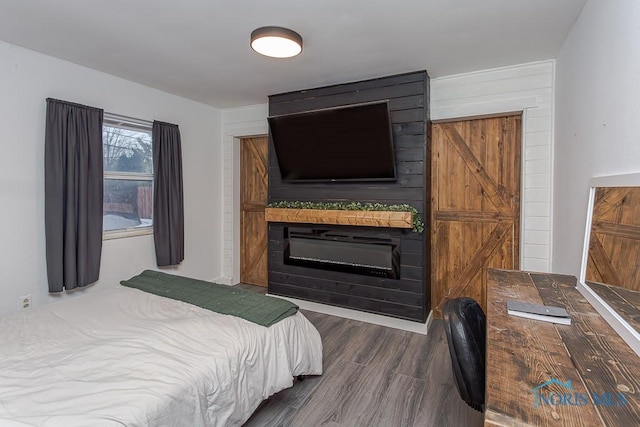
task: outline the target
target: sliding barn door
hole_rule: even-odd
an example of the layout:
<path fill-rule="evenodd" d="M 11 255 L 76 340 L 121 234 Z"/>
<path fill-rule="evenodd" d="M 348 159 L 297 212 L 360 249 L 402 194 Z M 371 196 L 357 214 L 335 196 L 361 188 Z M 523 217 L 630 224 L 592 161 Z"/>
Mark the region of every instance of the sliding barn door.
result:
<path fill-rule="evenodd" d="M 640 187 L 603 187 L 596 190 L 592 221 L 586 277 L 587 280 L 619 286 L 636 291 L 640 291 L 640 238 Z"/>
<path fill-rule="evenodd" d="M 486 268 L 519 269 L 521 145 L 521 116 L 506 116 L 432 124 L 432 306 L 436 317 L 441 317 L 441 307 L 445 300 L 463 296 L 473 297 L 486 310 Z"/>
<path fill-rule="evenodd" d="M 268 146 L 268 137 L 257 137 L 241 139 L 240 191 L 241 215 L 240 221 L 241 231 L 241 263 L 240 267 L 241 271 L 240 278 L 241 282 L 266 287 L 268 282 L 267 224 L 265 220 L 265 210 L 268 194 L 268 164 L 267 160 Z"/>

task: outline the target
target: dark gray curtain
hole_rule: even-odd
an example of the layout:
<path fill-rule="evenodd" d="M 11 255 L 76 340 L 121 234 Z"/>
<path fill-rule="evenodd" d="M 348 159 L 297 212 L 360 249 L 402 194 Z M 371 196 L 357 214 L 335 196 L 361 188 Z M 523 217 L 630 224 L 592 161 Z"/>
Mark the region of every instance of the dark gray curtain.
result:
<path fill-rule="evenodd" d="M 53 99 L 47 99 L 45 142 L 45 226 L 47 273 L 50 292 L 60 292 L 87 285 L 96 281 L 99 276 L 102 243 L 103 199 L 103 170 L 102 137 L 103 110 Z"/>
<path fill-rule="evenodd" d="M 184 220 L 181 139 L 178 125 L 154 121 L 153 126 L 153 151 L 154 173 L 155 177 L 154 186 L 153 226 L 157 265 L 162 266 L 178 265 L 184 258 Z"/>

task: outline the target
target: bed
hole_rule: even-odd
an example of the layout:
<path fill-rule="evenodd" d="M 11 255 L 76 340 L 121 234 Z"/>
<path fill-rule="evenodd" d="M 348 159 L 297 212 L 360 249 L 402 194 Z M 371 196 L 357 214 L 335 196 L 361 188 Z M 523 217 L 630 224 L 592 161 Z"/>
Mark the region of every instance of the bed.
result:
<path fill-rule="evenodd" d="M 277 392 L 293 385 L 293 377 L 301 375 L 318 375 L 322 373 L 322 343 L 315 327 L 299 312 L 267 327 L 233 316 L 221 314 L 183 302 L 148 293 L 140 290 L 118 285 L 102 289 L 93 289 L 88 294 L 0 320 L 0 425 L 5 426 L 210 426 L 242 425 L 262 401 Z"/>

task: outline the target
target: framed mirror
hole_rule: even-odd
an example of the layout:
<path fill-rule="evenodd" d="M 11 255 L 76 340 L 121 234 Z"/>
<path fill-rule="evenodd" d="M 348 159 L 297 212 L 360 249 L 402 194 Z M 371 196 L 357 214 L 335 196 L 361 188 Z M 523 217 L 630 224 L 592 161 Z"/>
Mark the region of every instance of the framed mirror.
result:
<path fill-rule="evenodd" d="M 580 277 L 577 287 L 585 297 L 640 357 L 640 174 L 631 174 L 591 178 L 590 183 L 590 192 Z"/>

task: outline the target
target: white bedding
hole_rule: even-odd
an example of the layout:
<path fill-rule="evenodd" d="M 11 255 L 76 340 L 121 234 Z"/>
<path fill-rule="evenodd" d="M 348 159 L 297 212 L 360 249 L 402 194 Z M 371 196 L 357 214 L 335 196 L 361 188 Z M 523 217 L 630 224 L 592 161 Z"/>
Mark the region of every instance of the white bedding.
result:
<path fill-rule="evenodd" d="M 0 319 L 0 426 L 36 425 L 41 426 L 217 426 L 240 425 L 247 420 L 262 400 L 291 385 L 293 376 L 322 373 L 322 345 L 318 332 L 302 314 L 298 313 L 268 328 L 232 316 L 222 315 L 184 303 L 145 293 L 138 290 L 119 286 L 115 288 L 94 289 L 89 294 L 27 313 Z"/>

